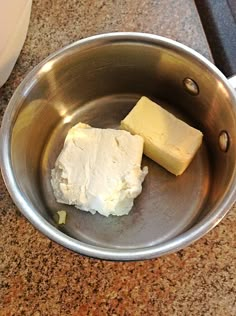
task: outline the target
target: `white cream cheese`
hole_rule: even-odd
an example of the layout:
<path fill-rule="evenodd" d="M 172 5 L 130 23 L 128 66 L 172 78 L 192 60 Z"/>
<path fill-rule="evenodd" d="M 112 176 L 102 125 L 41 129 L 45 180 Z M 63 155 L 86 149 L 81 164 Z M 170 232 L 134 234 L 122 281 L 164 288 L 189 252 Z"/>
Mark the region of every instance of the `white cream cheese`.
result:
<path fill-rule="evenodd" d="M 140 169 L 143 151 L 143 138 L 137 135 L 133 136 L 129 132 L 120 130 L 93 128 L 86 124 L 80 123 L 70 129 L 67 135 L 63 148 L 56 161 L 55 166 L 51 173 L 52 177 L 51 182 L 56 200 L 60 203 L 72 205 L 82 210 L 91 212 L 93 214 L 97 212 L 105 216 L 114 215 L 121 216 L 129 213 L 133 205 L 133 200 L 142 192 L 142 183 L 148 171 L 147 167 Z"/>

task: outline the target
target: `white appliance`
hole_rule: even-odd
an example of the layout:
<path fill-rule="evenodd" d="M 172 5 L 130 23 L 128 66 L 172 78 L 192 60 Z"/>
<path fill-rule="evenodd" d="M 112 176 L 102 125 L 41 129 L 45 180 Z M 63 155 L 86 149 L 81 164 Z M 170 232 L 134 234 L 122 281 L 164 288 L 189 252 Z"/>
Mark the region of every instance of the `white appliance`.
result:
<path fill-rule="evenodd" d="M 30 17 L 31 10 L 32 0 L 0 0 L 0 87 L 6 82 L 10 75 L 19 55 L 24 43 L 27 33 Z"/>

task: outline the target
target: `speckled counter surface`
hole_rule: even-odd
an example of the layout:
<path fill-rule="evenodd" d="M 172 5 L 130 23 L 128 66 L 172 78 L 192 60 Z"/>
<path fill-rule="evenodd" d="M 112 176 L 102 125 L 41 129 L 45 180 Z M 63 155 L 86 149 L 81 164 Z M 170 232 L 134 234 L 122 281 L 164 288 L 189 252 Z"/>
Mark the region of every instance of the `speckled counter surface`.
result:
<path fill-rule="evenodd" d="M 0 315 L 51 315 L 99 315 L 143 315 L 197 315 L 232 316 L 236 314 L 236 208 L 232 209 L 226 218 L 213 230 L 193 245 L 177 253 L 160 258 L 146 261 L 125 263 L 101 261 L 81 256 L 63 248 L 40 234 L 19 212 L 12 202 L 6 190 L 2 179 L 0 177 Z M 163 35 L 189 45 L 211 60 L 211 56 L 192 0 L 144 0 L 98 1 L 88 0 L 84 1 L 68 0 L 35 0 L 33 4 L 29 31 L 25 46 L 10 78 L 4 87 L 0 89 L 0 111 L 1 117 L 14 90 L 29 70 L 50 53 L 61 47 L 78 39 L 94 34 L 112 31 L 142 31 Z"/>

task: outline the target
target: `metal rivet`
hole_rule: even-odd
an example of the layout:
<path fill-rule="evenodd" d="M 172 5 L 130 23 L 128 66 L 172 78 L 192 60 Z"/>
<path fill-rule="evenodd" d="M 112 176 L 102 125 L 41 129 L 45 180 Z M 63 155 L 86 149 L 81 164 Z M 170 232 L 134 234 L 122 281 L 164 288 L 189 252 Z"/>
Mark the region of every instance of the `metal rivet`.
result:
<path fill-rule="evenodd" d="M 196 82 L 190 78 L 185 78 L 183 81 L 184 86 L 187 92 L 190 93 L 190 94 L 195 96 L 199 94 L 199 88 Z"/>
<path fill-rule="evenodd" d="M 229 140 L 229 136 L 227 132 L 226 131 L 222 131 L 219 136 L 219 145 L 220 149 L 224 152 L 227 152 L 228 150 L 230 141 Z"/>

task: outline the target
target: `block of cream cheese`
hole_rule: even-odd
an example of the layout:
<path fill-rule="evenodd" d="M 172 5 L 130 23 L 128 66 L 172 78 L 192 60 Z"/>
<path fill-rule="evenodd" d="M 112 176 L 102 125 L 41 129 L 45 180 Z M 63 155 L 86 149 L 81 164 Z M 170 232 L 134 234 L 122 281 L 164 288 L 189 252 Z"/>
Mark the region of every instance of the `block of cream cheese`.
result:
<path fill-rule="evenodd" d="M 190 126 L 167 111 L 160 106 L 150 100 L 146 97 L 142 97 L 131 111 L 121 123 L 121 128 L 135 134 L 142 136 L 144 140 L 144 154 L 175 175 L 179 175 L 183 173 L 190 163 L 202 143 L 203 134 L 198 130 Z"/>
<path fill-rule="evenodd" d="M 70 129 L 65 140 L 64 146 L 56 161 L 55 166 L 51 173 L 51 182 L 56 200 L 60 203 L 72 205 L 82 210 L 91 212 L 93 215 L 97 212 L 105 216 L 114 215 L 121 216 L 129 213 L 133 205 L 134 199 L 142 192 L 142 183 L 148 171 L 146 166 L 141 170 L 141 163 L 143 152 L 143 138 L 137 135 L 131 135 L 129 132 L 121 130 L 93 128 L 86 124 L 80 123 Z"/>

